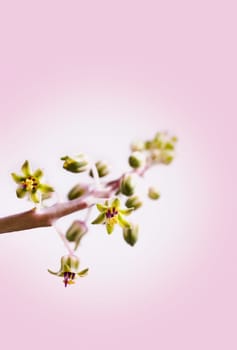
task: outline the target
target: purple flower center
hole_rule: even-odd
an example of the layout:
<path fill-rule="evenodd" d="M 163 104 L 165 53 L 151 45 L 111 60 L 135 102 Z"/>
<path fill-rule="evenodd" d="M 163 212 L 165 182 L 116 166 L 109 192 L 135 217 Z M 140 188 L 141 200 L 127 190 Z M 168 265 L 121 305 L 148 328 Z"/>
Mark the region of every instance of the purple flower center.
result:
<path fill-rule="evenodd" d="M 64 272 L 64 283 L 66 288 L 68 284 L 68 283 L 75 278 L 75 273 L 71 272 Z"/>
<path fill-rule="evenodd" d="M 113 208 L 109 208 L 106 213 L 106 218 L 108 219 L 112 218 L 117 215 L 118 215 L 118 212 L 114 206 Z"/>

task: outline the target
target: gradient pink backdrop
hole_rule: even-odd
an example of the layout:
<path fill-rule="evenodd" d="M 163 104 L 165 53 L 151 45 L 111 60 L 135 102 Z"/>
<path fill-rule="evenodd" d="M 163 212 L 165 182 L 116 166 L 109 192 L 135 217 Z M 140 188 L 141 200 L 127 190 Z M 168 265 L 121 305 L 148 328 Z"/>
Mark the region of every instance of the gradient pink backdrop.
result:
<path fill-rule="evenodd" d="M 84 243 L 81 251 L 82 265 L 91 267 L 90 275 L 71 288 L 65 289 L 59 279 L 51 277 L 46 268 L 57 268 L 58 259 L 65 250 L 51 229 L 29 231 L 4 235 L 0 239 L 1 286 L 0 291 L 0 349 L 65 349 L 70 347 L 81 349 L 159 349 L 165 350 L 237 349 L 236 223 L 233 216 L 236 211 L 236 62 L 236 4 L 232 1 L 86 1 L 3 1 L 0 6 L 0 34 L 1 44 L 0 67 L 1 169 L 0 173 L 2 200 L 0 216 L 26 209 L 29 205 L 14 198 L 14 186 L 8 173 L 17 170 L 24 159 L 29 158 L 37 166 L 42 164 L 51 182 L 65 193 L 69 183 L 75 183 L 74 178 L 61 174 L 59 158 L 63 153 L 85 151 L 95 157 L 105 156 L 114 164 L 116 173 L 124 167 L 129 142 L 136 137 L 148 137 L 158 130 L 168 129 L 179 136 L 177 160 L 168 168 L 161 168 L 147 177 L 160 186 L 163 198 L 157 205 L 147 203 L 147 207 L 137 218 L 141 225 L 140 241 L 133 250 L 123 244 L 118 230 L 110 239 L 100 230 L 93 230 Z"/>

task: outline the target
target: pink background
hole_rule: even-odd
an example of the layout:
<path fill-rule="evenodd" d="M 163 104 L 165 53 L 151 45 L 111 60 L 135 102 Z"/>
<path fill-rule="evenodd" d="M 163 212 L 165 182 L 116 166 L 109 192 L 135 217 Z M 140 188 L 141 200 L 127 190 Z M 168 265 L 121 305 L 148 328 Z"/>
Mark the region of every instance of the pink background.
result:
<path fill-rule="evenodd" d="M 87 1 L 3 1 L 0 6 L 0 119 L 1 168 L 0 175 L 2 200 L 0 211 L 2 216 L 29 208 L 29 204 L 16 199 L 14 193 L 15 187 L 8 173 L 17 170 L 25 159 L 32 160 L 34 167 L 43 166 L 48 179 L 63 195 L 77 181 L 75 177 L 62 173 L 59 157 L 68 153 L 84 151 L 96 159 L 101 157 L 109 160 L 114 167 L 114 175 L 125 168 L 129 142 L 135 138 L 148 138 L 158 130 L 168 129 L 180 138 L 176 161 L 169 167 L 160 167 L 147 176 L 147 180 L 159 186 L 162 196 L 159 203 L 146 203 L 146 207 L 135 217 L 141 226 L 139 243 L 132 249 L 123 243 L 119 229 L 109 238 L 102 228 L 93 228 L 84 241 L 80 253 L 82 267 L 90 266 L 90 274 L 75 286 L 65 289 L 59 279 L 48 274 L 46 268 L 57 269 L 60 256 L 66 251 L 52 229 L 40 229 L 0 236 L 0 282 L 0 340 L 2 349 L 64 349 L 70 347 L 81 349 L 209 349 L 237 349 L 236 223 L 233 216 L 236 211 L 236 58 L 236 6 L 234 1 Z M 60 225 L 67 227 L 67 220 Z"/>

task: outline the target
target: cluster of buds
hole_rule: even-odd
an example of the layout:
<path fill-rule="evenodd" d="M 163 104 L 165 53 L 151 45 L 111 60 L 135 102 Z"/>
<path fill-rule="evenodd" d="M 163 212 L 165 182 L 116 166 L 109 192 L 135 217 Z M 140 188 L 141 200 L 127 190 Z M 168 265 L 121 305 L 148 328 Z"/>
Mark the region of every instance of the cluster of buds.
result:
<path fill-rule="evenodd" d="M 148 152 L 149 156 L 149 159 L 152 164 L 159 164 L 159 163 L 167 165 L 171 163 L 173 161 L 175 153 L 175 146 L 177 141 L 177 137 L 171 137 L 166 133 L 157 133 L 153 139 L 145 142 L 145 148 Z"/>
<path fill-rule="evenodd" d="M 131 149 L 132 153 L 129 158 L 129 163 L 131 167 L 136 168 L 141 168 L 144 164 L 144 155 L 146 159 L 145 163 L 150 165 L 159 164 L 164 164 L 168 165 L 173 161 L 175 153 L 175 147 L 177 140 L 176 136 L 171 137 L 165 132 L 158 132 L 153 138 L 153 139 L 142 142 L 143 141 L 138 141 L 131 144 Z"/>

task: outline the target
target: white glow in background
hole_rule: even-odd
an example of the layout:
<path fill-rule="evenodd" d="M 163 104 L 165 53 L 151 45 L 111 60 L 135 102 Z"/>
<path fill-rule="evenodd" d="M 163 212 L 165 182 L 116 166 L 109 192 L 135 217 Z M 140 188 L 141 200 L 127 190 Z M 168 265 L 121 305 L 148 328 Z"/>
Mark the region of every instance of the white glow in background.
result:
<path fill-rule="evenodd" d="M 132 94 L 110 86 L 106 89 L 83 89 L 66 92 L 61 96 L 52 98 L 52 102 L 32 105 L 24 116 L 16 118 L 16 127 L 8 132 L 13 140 L 12 147 L 12 156 L 5 160 L 8 171 L 17 171 L 24 160 L 29 159 L 35 168 L 39 166 L 44 168 L 47 180 L 55 186 L 64 199 L 67 192 L 79 180 L 88 181 L 84 176 L 66 173 L 61 167 L 60 156 L 86 152 L 93 160 L 107 159 L 112 166 L 114 178 L 128 168 L 126 159 L 129 153 L 129 145 L 132 140 L 151 138 L 157 131 L 167 130 L 179 137 L 180 141 L 177 146 L 177 158 L 172 165 L 155 167 L 146 177 L 143 185 L 153 184 L 159 187 L 162 194 L 159 202 L 145 201 L 144 207 L 134 214 L 134 218 L 140 225 L 140 235 L 138 244 L 133 248 L 126 245 L 122 240 L 121 230 L 117 229 L 112 236 L 107 236 L 103 226 L 92 226 L 89 235 L 84 240 L 79 254 L 82 258 L 82 267 L 88 266 L 92 269 L 87 279 L 81 280 L 71 293 L 85 293 L 87 302 L 98 308 L 98 299 L 105 295 L 107 302 L 113 302 L 115 294 L 120 290 L 118 303 L 123 303 L 124 298 L 142 298 L 146 295 L 155 295 L 158 300 L 163 299 L 167 284 L 174 288 L 178 280 L 185 274 L 189 273 L 190 265 L 195 265 L 199 248 L 205 251 L 204 231 L 199 221 L 201 196 L 207 195 L 208 179 L 204 179 L 199 169 L 205 167 L 205 159 L 200 159 L 197 147 L 193 149 L 188 127 L 178 126 L 181 117 L 169 115 L 162 110 L 162 106 L 139 96 L 138 92 Z M 25 272 L 29 279 L 35 279 L 33 286 L 46 283 L 48 291 L 61 298 L 60 280 L 47 274 L 46 268 L 58 269 L 60 256 L 66 252 L 53 229 L 47 228 L 29 232 L 12 234 L 17 242 L 17 251 L 24 255 L 25 259 L 31 261 Z M 6 184 L 3 196 L 9 200 L 4 208 L 5 214 L 29 208 L 29 204 L 14 198 L 15 185 L 6 173 L 4 179 Z M 83 211 L 60 221 L 61 227 L 66 229 L 73 218 L 84 217 Z M 12 236 L 5 244 L 11 245 Z M 32 274 L 37 268 L 37 278 Z M 92 217 L 96 215 L 94 210 Z"/>

